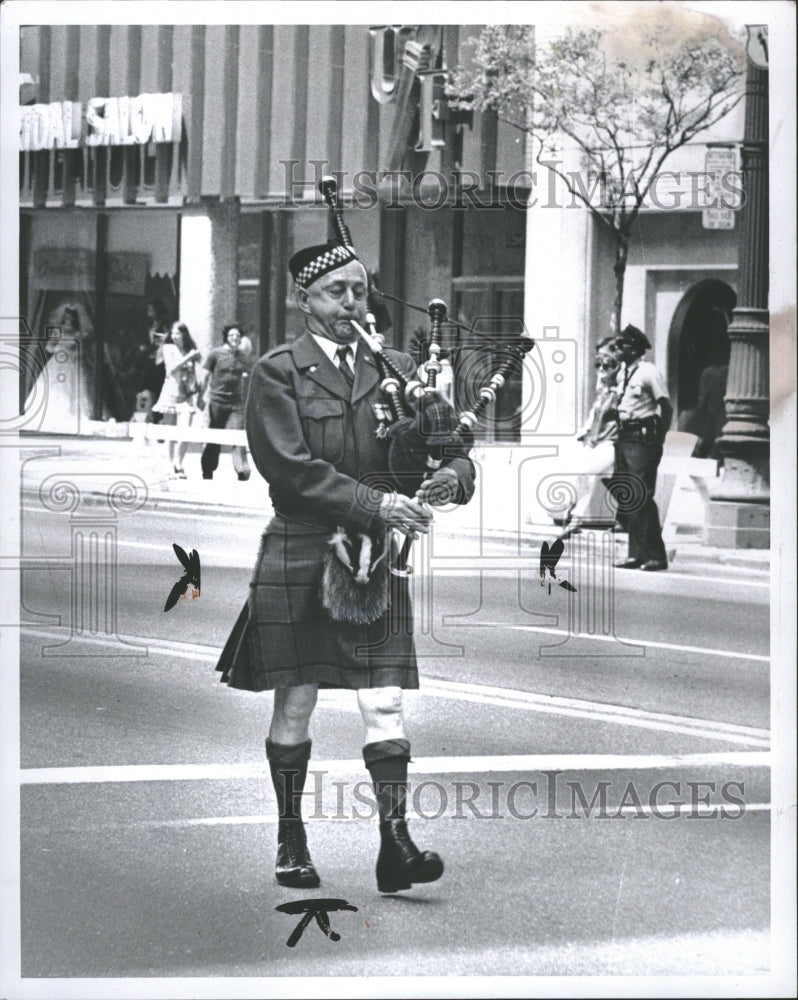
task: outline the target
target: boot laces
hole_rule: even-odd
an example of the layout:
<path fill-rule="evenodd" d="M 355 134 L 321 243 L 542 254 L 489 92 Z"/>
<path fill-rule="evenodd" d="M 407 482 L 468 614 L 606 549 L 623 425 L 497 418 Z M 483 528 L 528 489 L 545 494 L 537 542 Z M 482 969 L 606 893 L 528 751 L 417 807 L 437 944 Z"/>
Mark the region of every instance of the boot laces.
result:
<path fill-rule="evenodd" d="M 311 865 L 307 844 L 305 827 L 301 820 L 289 820 L 280 822 L 280 838 L 287 867 L 301 867 Z"/>

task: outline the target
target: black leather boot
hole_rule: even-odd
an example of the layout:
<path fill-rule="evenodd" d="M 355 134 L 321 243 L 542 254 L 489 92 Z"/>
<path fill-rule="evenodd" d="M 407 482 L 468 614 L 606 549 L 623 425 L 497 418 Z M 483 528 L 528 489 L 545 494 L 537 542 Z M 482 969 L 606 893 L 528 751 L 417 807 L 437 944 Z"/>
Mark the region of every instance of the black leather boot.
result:
<path fill-rule="evenodd" d="M 376 868 L 378 890 L 386 894 L 410 888 L 412 884 L 437 881 L 443 873 L 443 862 L 437 853 L 429 851 L 421 852 L 410 837 L 405 817 L 407 786 L 407 768 L 410 757 L 409 743 L 405 740 L 387 740 L 369 744 L 363 748 L 363 756 L 374 783 L 380 818 L 381 845 Z"/>
<path fill-rule="evenodd" d="M 376 870 L 378 890 L 383 893 L 391 893 L 410 888 L 412 884 L 433 882 L 440 878 L 444 868 L 442 860 L 437 853 L 430 851 L 421 852 L 411 838 L 404 818 L 382 820 L 380 824 L 381 847 L 379 852 Z"/>
<path fill-rule="evenodd" d="M 314 888 L 320 884 L 320 878 L 312 862 L 307 844 L 305 827 L 301 819 L 279 819 L 278 824 L 278 848 L 275 869 L 275 877 L 279 884 L 293 888 Z"/>
<path fill-rule="evenodd" d="M 275 869 L 275 877 L 279 884 L 293 888 L 312 888 L 320 885 L 320 879 L 309 854 L 305 829 L 301 814 L 301 797 L 306 778 L 311 746 L 311 740 L 295 746 L 283 746 L 266 739 L 266 750 L 278 806 L 278 848 Z"/>

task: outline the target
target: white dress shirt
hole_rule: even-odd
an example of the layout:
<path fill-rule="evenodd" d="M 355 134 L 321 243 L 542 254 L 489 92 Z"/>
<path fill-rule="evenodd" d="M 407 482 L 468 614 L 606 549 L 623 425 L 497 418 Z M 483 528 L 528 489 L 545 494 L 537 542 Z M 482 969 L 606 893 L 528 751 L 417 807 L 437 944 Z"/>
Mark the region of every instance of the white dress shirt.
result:
<path fill-rule="evenodd" d="M 316 342 L 335 367 L 339 367 L 338 361 L 336 353 L 340 346 L 344 346 L 326 337 L 310 332 Z M 349 359 L 350 366 L 354 375 L 354 366 L 357 354 L 357 350 L 359 345 L 359 339 L 347 345 L 351 348 L 352 353 Z"/>

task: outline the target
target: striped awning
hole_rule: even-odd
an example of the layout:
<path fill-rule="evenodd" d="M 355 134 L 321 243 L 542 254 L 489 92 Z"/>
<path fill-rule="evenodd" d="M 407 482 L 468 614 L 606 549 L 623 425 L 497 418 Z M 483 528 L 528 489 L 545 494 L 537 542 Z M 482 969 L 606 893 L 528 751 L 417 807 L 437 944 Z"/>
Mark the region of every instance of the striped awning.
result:
<path fill-rule="evenodd" d="M 20 198 L 23 205 L 173 204 L 208 197 L 294 204 L 313 199 L 322 173 L 341 172 L 339 186 L 345 197 L 358 189 L 376 189 L 383 172 L 399 168 L 446 171 L 447 149 L 419 153 L 414 150 L 418 101 L 411 72 L 405 70 L 395 94 L 378 101 L 372 87 L 378 30 L 359 25 L 40 25 L 21 28 L 20 97 L 27 107 L 60 104 L 60 111 L 77 119 L 73 126 L 76 148 L 61 148 L 57 139 L 48 148 L 20 152 Z M 177 95 L 183 121 L 167 142 L 156 132 L 146 141 L 89 145 L 86 117 L 91 100 L 102 98 L 126 99 L 125 109 L 141 106 L 141 95 Z M 473 129 L 462 130 L 462 168 L 482 173 L 499 165 L 508 172 L 523 168 L 523 150 L 518 137 L 493 124 L 485 128 L 477 115 Z M 453 64 L 465 36 L 479 29 L 454 26 L 419 29 L 411 26 L 401 37 L 428 46 L 428 57 L 417 60 L 420 71 L 428 71 L 430 62 Z"/>

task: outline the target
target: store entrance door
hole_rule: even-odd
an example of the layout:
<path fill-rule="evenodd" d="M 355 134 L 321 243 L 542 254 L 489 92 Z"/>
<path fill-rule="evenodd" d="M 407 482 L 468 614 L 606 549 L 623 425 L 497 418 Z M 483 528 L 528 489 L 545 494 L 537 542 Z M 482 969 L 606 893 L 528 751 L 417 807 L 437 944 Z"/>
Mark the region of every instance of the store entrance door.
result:
<path fill-rule="evenodd" d="M 679 429 L 688 430 L 699 403 L 699 385 L 709 377 L 703 374 L 709 369 L 720 369 L 728 365 L 730 345 L 727 330 L 736 301 L 736 294 L 726 282 L 718 279 L 705 279 L 697 283 L 685 293 L 674 313 L 669 332 L 669 354 L 675 355 L 677 363 L 674 402 Z"/>

